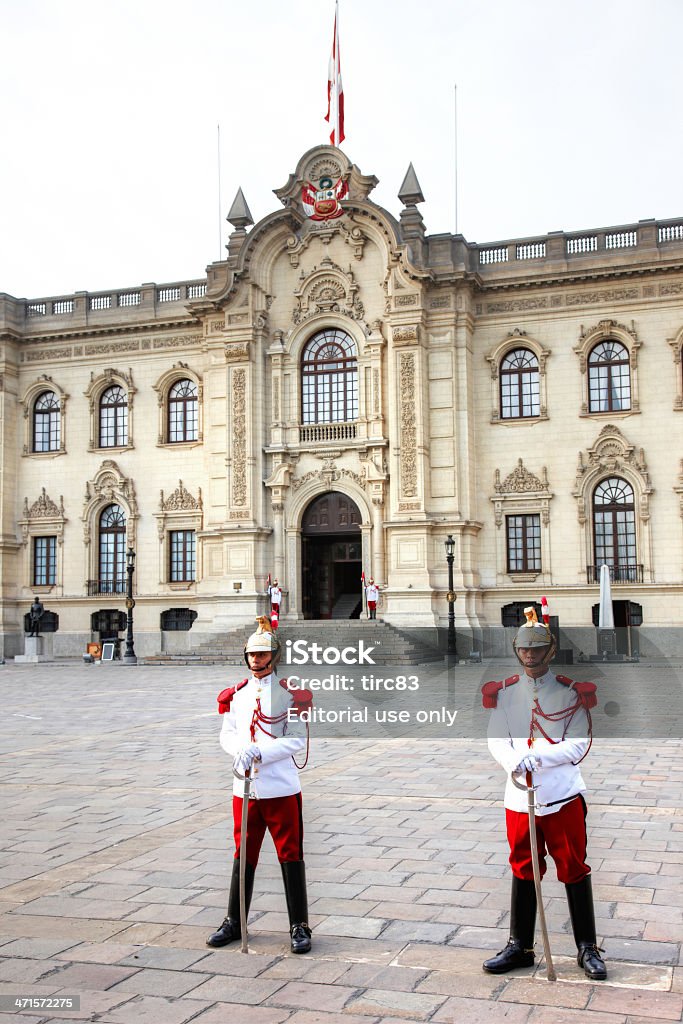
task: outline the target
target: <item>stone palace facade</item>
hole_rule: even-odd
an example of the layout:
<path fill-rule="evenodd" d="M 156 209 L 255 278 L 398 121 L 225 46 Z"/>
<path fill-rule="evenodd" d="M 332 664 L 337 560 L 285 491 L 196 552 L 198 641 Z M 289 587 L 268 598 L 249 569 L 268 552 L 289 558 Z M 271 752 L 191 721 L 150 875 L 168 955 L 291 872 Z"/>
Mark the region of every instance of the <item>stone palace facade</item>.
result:
<path fill-rule="evenodd" d="M 641 645 L 674 651 L 683 593 L 683 218 L 476 245 L 456 234 L 428 235 L 418 206 L 424 200 L 411 165 L 399 194 L 402 209 L 398 219 L 370 199 L 377 178 L 362 173 L 340 150 L 325 145 L 308 151 L 277 195 L 277 209 L 255 225 L 240 190 L 228 217 L 233 229 L 224 259 L 194 281 L 27 300 L 0 294 L 2 441 L 0 563 L 2 638 L 6 657 L 23 651 L 24 616 L 36 595 L 59 624 L 49 640 L 54 654 L 78 654 L 125 613 L 127 548 L 133 548 L 136 653 L 189 648 L 249 622 L 264 609 L 268 573 L 279 579 L 285 594 L 281 616 L 288 621 L 358 615 L 361 570 L 383 586 L 379 616 L 399 626 L 445 626 L 448 582 L 444 540 L 453 536 L 456 629 L 463 642 L 495 654 L 504 651 L 503 608 L 547 597 L 562 626 L 591 629 L 601 563 L 610 565 L 617 626 L 642 616 Z"/>

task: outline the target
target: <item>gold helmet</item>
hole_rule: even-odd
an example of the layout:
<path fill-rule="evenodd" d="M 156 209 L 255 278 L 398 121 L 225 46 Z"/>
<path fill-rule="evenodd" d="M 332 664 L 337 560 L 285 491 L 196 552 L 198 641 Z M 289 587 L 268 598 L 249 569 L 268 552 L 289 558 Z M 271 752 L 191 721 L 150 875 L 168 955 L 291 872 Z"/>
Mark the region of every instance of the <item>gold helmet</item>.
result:
<path fill-rule="evenodd" d="M 255 632 L 249 636 L 244 647 L 244 656 L 245 662 L 249 668 L 248 654 L 264 652 L 271 653 L 270 669 L 275 670 L 281 656 L 281 644 L 274 632 L 267 616 L 260 616 L 256 619 L 258 626 Z"/>
<path fill-rule="evenodd" d="M 555 638 L 547 624 L 539 622 L 534 606 L 528 606 L 524 611 L 526 621 L 519 628 L 513 642 L 513 648 L 517 657 L 521 661 L 519 657 L 518 648 L 529 648 L 548 647 L 548 652 L 543 660 L 545 664 L 549 664 L 556 652 L 556 643 Z"/>

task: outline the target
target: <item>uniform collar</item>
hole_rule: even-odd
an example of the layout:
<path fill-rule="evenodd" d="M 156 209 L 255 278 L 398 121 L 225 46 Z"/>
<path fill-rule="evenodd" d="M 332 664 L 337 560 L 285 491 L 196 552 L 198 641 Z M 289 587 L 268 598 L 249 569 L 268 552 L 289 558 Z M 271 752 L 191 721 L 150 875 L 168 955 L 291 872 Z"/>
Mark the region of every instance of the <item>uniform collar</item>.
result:
<path fill-rule="evenodd" d="M 546 670 L 545 674 L 537 679 L 533 679 L 524 672 L 524 678 L 527 684 L 528 685 L 535 688 L 540 688 L 550 681 L 552 677 L 550 670 Z"/>
<path fill-rule="evenodd" d="M 259 679 L 252 675 L 251 681 L 257 685 L 264 686 L 270 685 L 274 677 L 272 673 L 268 675 Z"/>

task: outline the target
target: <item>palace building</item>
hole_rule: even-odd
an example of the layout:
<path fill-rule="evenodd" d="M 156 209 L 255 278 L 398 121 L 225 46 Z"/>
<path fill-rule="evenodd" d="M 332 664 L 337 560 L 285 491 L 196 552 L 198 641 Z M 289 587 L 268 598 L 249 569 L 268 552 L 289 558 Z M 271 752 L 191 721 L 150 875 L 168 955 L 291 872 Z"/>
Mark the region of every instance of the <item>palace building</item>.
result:
<path fill-rule="evenodd" d="M 411 164 L 399 193 L 400 217 L 373 203 L 374 176 L 362 173 L 339 148 L 323 146 L 307 151 L 274 200 L 274 211 L 255 225 L 241 189 L 231 209 L 228 255 L 196 280 L 26 300 L 0 294 L 1 368 L 1 628 L 5 657 L 23 653 L 25 615 L 36 595 L 46 608 L 52 655 L 80 655 L 89 641 L 122 629 L 127 589 L 126 551 L 134 549 L 135 644 L 138 655 L 192 648 L 252 622 L 265 609 L 268 574 L 283 586 L 282 622 L 358 615 L 362 571 L 382 585 L 378 617 L 399 627 L 444 627 L 448 615 L 445 539 L 454 538 L 455 623 L 459 638 L 491 655 L 504 653 L 508 609 L 548 596 L 552 614 L 591 644 L 600 565 L 610 566 L 616 624 L 638 627 L 641 652 L 676 651 L 683 590 L 683 218 L 481 244 L 450 234 L 428 235 L 419 207 L 422 192 Z"/>

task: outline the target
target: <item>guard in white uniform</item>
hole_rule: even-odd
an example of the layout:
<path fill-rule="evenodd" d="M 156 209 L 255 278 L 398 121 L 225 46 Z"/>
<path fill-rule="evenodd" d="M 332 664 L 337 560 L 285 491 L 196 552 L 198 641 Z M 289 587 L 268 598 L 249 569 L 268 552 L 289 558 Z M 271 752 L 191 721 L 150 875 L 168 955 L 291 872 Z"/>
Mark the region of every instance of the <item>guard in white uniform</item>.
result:
<path fill-rule="evenodd" d="M 379 588 L 375 583 L 374 578 L 370 578 L 368 585 L 365 587 L 365 591 L 368 609 L 368 615 L 370 619 L 376 619 L 376 610 L 379 597 Z"/>
<path fill-rule="evenodd" d="M 536 827 L 541 877 L 546 871 L 546 852 L 555 860 L 558 878 L 565 885 L 578 956 L 577 961 L 591 980 L 603 980 L 607 974 L 596 939 L 590 868 L 586 862 L 585 785 L 579 766 L 589 750 L 591 733 L 590 708 L 596 705 L 595 686 L 555 675 L 547 668 L 555 652 L 555 641 L 547 625 L 538 622 L 534 608 L 524 609 L 528 621 L 519 629 L 513 646 L 525 673 L 483 685 L 484 706 L 492 709 L 488 732 L 490 752 L 507 774 L 504 802 L 512 873 L 510 937 L 506 948 L 483 964 L 485 972 L 498 973 L 533 965 L 536 902 L 527 807 L 527 792 L 516 787 L 510 776 L 520 774 L 536 788 Z"/>
<path fill-rule="evenodd" d="M 298 715 L 311 706 L 311 693 L 303 689 L 289 690 L 285 680 L 278 679 L 275 672 L 281 649 L 280 640 L 273 634 L 267 617 L 259 618 L 259 628 L 248 640 L 243 651 L 252 677 L 218 694 L 219 712 L 224 716 L 219 742 L 241 774 L 250 769 L 251 780 L 246 842 L 241 835 L 244 783 L 235 776 L 233 784 L 233 810 L 235 853 L 227 916 L 217 931 L 207 938 L 207 945 L 218 947 L 240 938 L 239 866 L 241 856 L 246 857 L 246 900 L 248 912 L 260 850 L 266 831 L 271 833 L 281 867 L 289 915 L 292 953 L 307 953 L 311 947 L 311 931 L 309 927 L 303 843 L 302 797 L 298 769 L 304 765 L 307 754 L 307 727 Z"/>

